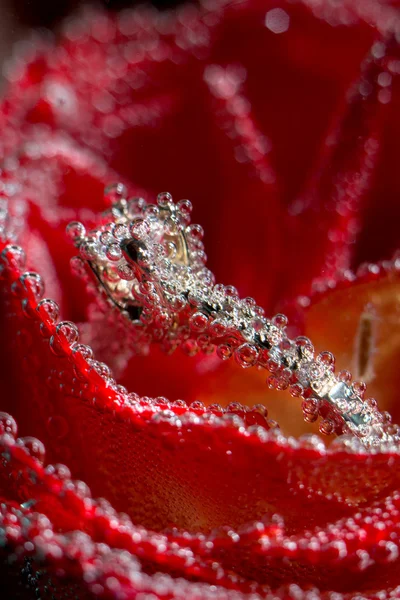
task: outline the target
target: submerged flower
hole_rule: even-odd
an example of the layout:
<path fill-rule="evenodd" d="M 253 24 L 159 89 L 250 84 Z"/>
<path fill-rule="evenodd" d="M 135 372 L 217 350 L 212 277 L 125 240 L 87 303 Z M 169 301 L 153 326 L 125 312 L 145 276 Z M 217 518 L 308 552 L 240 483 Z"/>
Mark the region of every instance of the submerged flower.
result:
<path fill-rule="evenodd" d="M 65 230 L 68 222 L 83 222 L 88 230 L 98 227 L 113 198 L 108 184 L 122 180 L 131 195 L 152 203 L 160 190 L 169 189 L 174 198 L 191 198 L 195 220 L 204 227 L 207 264 L 219 282 L 235 285 L 241 297 L 252 296 L 269 316 L 278 311 L 289 315 L 288 335 L 310 337 L 317 350 L 334 352 L 337 371 L 351 370 L 355 379 L 368 382 L 364 406 L 378 406 L 400 421 L 396 361 L 399 351 L 398 199 L 400 28 L 399 12 L 390 2 L 360 1 L 247 2 L 187 5 L 169 14 L 140 9 L 112 15 L 88 11 L 66 24 L 57 42 L 29 41 L 17 49 L 5 68 L 8 85 L 0 109 L 1 344 L 0 581 L 4 598 L 219 599 L 357 600 L 399 598 L 400 457 L 396 443 L 367 448 L 353 436 L 340 436 L 327 445 L 319 435 L 312 398 L 305 399 L 306 424 L 301 416 L 301 389 L 268 379 L 266 369 L 242 369 L 205 339 L 194 345 L 181 340 L 174 353 L 154 342 L 146 355 L 134 351 L 128 324 L 117 308 L 100 301 L 99 286 L 76 276 L 82 265 L 73 258 L 75 251 Z M 384 411 L 385 428 L 395 437 L 397 428 Z M 121 249 L 107 242 L 112 261 Z M 329 420 L 319 424 L 329 434 Z M 242 361 L 252 364 L 251 352 Z"/>

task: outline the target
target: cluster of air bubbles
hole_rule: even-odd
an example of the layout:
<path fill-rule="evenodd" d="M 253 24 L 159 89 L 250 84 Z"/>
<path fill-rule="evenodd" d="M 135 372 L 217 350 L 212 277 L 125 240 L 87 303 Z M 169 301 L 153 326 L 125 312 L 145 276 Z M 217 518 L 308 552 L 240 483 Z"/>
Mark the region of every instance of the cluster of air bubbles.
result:
<path fill-rule="evenodd" d="M 390 440 L 395 435 L 373 401 L 364 399 L 365 383 L 352 381 L 348 371 L 335 375 L 335 358 L 330 352 L 322 352 L 316 356 L 311 341 L 303 336 L 292 341 L 286 333 L 288 318 L 280 313 L 269 320 L 253 298 L 240 298 L 236 288 L 215 283 L 214 275 L 206 268 L 202 226 L 190 223 L 192 205 L 187 199 L 176 203 L 168 192 L 159 193 L 156 204 L 149 204 L 142 198 L 129 199 L 125 186 L 118 184 L 105 189 L 110 208 L 107 214 L 111 218 L 89 233 L 81 223 L 70 223 L 67 231 L 78 247 L 87 272 L 93 272 L 103 294 L 130 320 L 130 333 L 134 344 L 147 346 L 151 341 L 159 343 L 168 354 L 179 348 L 188 355 L 216 353 L 222 360 L 234 359 L 242 368 L 261 367 L 270 372 L 266 382 L 270 388 L 289 391 L 292 396 L 300 399 L 305 421 L 312 422 L 321 417 L 320 432 L 326 434 L 350 432 L 372 445 Z"/>

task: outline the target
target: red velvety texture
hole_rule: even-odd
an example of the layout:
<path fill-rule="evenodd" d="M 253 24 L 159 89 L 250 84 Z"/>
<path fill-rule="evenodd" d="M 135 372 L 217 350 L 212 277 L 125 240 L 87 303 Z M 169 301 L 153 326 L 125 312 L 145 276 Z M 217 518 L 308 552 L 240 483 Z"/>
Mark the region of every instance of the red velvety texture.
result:
<path fill-rule="evenodd" d="M 388 258 L 398 245 L 397 232 L 399 178 L 394 157 L 398 156 L 399 54 L 393 31 L 399 23 L 397 11 L 381 3 L 349 3 L 336 8 L 330 3 L 281 3 L 290 19 L 288 31 L 276 35 L 265 27 L 265 17 L 276 3 L 249 2 L 210 8 L 184 7 L 167 19 L 145 10 L 113 17 L 92 13 L 69 26 L 54 46 L 30 48 L 27 60 L 17 56 L 9 67 L 10 84 L 1 109 L 3 171 L 0 179 L 12 213 L 24 212 L 18 241 L 26 251 L 28 267 L 43 274 L 47 294 L 60 304 L 61 318 L 79 321 L 82 341 L 90 343 L 99 359 L 108 362 L 129 391 L 191 400 L 202 394 L 207 376 L 228 405 L 223 383 L 234 375 L 208 357 L 189 359 L 182 370 L 182 356 L 164 357 L 155 350 L 146 359 L 129 355 L 122 330 L 113 315 L 93 316 L 90 296 L 68 267 L 73 251 L 62 230 L 72 218 L 94 225 L 105 204 L 101 189 L 118 178 L 149 199 L 162 188 L 194 202 L 196 219 L 206 228 L 206 250 L 218 280 L 236 285 L 242 295 L 251 294 L 269 311 L 289 305 L 297 328 L 336 353 L 344 368 L 351 360 L 360 314 L 372 301 L 386 324 L 393 314 L 398 283 L 396 260 L 381 266 L 378 278 L 368 285 L 368 266 L 350 285 L 345 270 L 364 261 Z M 46 598 L 45 584 L 60 598 L 70 589 L 79 597 L 134 598 L 150 592 L 157 598 L 240 598 L 252 590 L 254 597 L 299 598 L 398 598 L 398 454 L 371 454 L 337 445 L 328 450 L 315 440 L 289 440 L 258 415 L 246 413 L 246 426 L 260 425 L 261 431 L 238 426 L 234 419 L 203 417 L 204 409 L 178 409 L 165 400 L 139 411 L 110 389 L 72 353 L 63 339 L 57 357 L 49 346 L 55 328 L 36 308 L 37 300 L 19 286 L 20 268 L 3 258 L 2 408 L 17 418 L 20 435 L 35 435 L 46 444 L 46 462 L 67 464 L 74 478 L 83 479 L 95 497 L 104 496 L 112 505 L 91 500 L 86 485 L 71 482 L 68 473 L 44 468 L 8 436 L 3 436 L 4 462 L 1 475 L 2 517 L 4 528 L 4 585 L 29 598 L 37 587 Z M 375 392 L 396 413 L 396 384 L 393 366 L 397 345 L 395 328 L 380 331 Z M 162 407 L 183 415 L 181 428 L 156 414 Z M 253 387 L 242 384 L 242 404 L 252 406 Z M 340 329 L 335 326 L 337 305 L 349 318 Z M 275 392 L 264 390 L 265 405 L 280 401 Z M 311 294 L 311 304 L 296 301 L 297 294 Z M 293 420 L 300 419 L 300 409 L 292 399 Z"/>

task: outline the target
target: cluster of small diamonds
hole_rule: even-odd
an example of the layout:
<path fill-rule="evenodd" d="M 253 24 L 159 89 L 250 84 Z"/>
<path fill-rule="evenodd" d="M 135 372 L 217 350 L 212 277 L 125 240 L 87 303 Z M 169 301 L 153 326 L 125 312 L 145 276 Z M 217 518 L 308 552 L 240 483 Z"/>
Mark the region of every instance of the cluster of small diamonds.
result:
<path fill-rule="evenodd" d="M 206 257 L 202 240 L 204 230 L 198 225 L 190 224 L 191 202 L 183 200 L 175 204 L 169 192 L 159 194 L 156 204 L 148 204 L 141 197 L 128 200 L 125 187 L 119 184 L 105 191 L 113 205 L 98 228 L 88 233 L 80 222 L 68 225 L 68 232 L 79 249 L 82 260 L 99 281 L 109 300 L 129 318 L 135 343 L 145 345 L 157 340 L 168 353 L 180 346 L 186 354 L 193 355 L 200 351 L 211 354 L 214 350 L 223 361 L 233 357 L 241 367 L 261 367 L 269 371 L 268 386 L 280 390 L 288 389 L 291 395 L 302 399 L 302 410 L 306 421 L 313 422 L 321 416 L 320 431 L 324 434 L 351 432 L 369 446 L 400 440 L 398 427 L 391 423 L 390 414 L 378 412 L 376 400 L 365 397 L 366 385 L 362 382 L 351 382 L 352 375 L 346 370 L 335 375 L 334 356 L 329 352 L 315 353 L 311 341 L 303 336 L 291 340 L 286 333 L 287 317 L 279 313 L 269 320 L 253 298 L 240 299 L 235 287 L 216 284 L 212 273 L 205 267 Z M 132 242 L 135 250 L 133 256 L 126 252 Z"/>

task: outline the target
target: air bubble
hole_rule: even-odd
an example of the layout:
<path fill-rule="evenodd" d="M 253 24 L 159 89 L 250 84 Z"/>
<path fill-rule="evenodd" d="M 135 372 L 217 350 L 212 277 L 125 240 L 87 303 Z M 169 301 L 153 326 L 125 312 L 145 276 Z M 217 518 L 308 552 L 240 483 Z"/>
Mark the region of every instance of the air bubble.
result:
<path fill-rule="evenodd" d="M 173 202 L 173 200 L 172 195 L 168 192 L 162 192 L 158 194 L 157 199 L 157 204 L 162 208 L 166 208 L 170 206 Z"/>
<path fill-rule="evenodd" d="M 185 199 L 178 201 L 177 207 L 182 216 L 186 217 L 190 217 L 193 208 L 192 204 L 189 200 Z"/>
<path fill-rule="evenodd" d="M 74 242 L 80 239 L 85 237 L 86 233 L 86 230 L 83 224 L 79 222 L 75 221 L 73 221 L 68 224 L 66 228 L 66 232 L 68 237 Z"/>
<path fill-rule="evenodd" d="M 99 238 L 101 243 L 106 246 L 108 246 L 114 243 L 115 242 L 115 238 L 114 237 L 110 231 L 105 231 L 101 233 Z"/>
<path fill-rule="evenodd" d="M 179 312 L 183 310 L 186 306 L 187 302 L 185 297 L 183 295 L 179 295 L 174 297 L 170 300 L 171 309 L 172 307 L 174 311 Z"/>
<path fill-rule="evenodd" d="M 361 381 L 357 381 L 352 383 L 352 389 L 355 394 L 362 398 L 363 398 L 365 392 L 367 387 L 365 383 Z"/>
<path fill-rule="evenodd" d="M 322 352 L 318 355 L 316 361 L 333 371 L 335 363 L 335 358 L 334 356 L 331 352 L 325 351 L 323 352 Z"/>
<path fill-rule="evenodd" d="M 224 411 L 223 407 L 219 404 L 218 403 L 214 403 L 208 406 L 208 410 L 214 412 L 223 413 Z"/>
<path fill-rule="evenodd" d="M 72 344 L 78 340 L 79 336 L 79 332 L 77 327 L 74 323 L 67 321 L 63 321 L 58 324 L 56 328 L 56 333 L 61 335 L 65 337 L 66 341 L 70 344 Z"/>
<path fill-rule="evenodd" d="M 105 187 L 104 194 L 104 198 L 108 204 L 113 204 L 123 199 L 126 199 L 127 195 L 127 189 L 125 185 L 121 183 L 115 183 L 109 185 Z"/>
<path fill-rule="evenodd" d="M 268 411 L 266 407 L 264 405 L 260 404 L 256 404 L 251 408 L 251 412 L 256 412 L 260 414 L 262 416 L 266 418 L 268 415 Z"/>
<path fill-rule="evenodd" d="M 50 319 L 53 323 L 57 321 L 60 312 L 58 304 L 54 300 L 47 298 L 40 300 L 36 308 L 36 309 L 40 314 L 48 319 Z"/>
<path fill-rule="evenodd" d="M 94 360 L 90 360 L 88 361 L 90 365 L 103 379 L 107 379 L 111 378 L 111 371 L 107 364 L 104 363 L 99 361 Z"/>
<path fill-rule="evenodd" d="M 237 402 L 232 402 L 228 404 L 226 408 L 226 411 L 232 413 L 239 413 L 241 414 L 247 411 L 247 407 L 244 406 Z"/>
<path fill-rule="evenodd" d="M 135 273 L 133 269 L 127 264 L 120 264 L 122 265 L 118 265 L 118 270 L 117 268 L 118 274 L 122 280 L 131 281 L 135 279 Z"/>
<path fill-rule="evenodd" d="M 78 497 L 82 499 L 91 498 L 91 494 L 90 489 L 86 483 L 80 480 L 75 480 L 77 481 L 70 482 L 70 489 L 73 489 Z"/>
<path fill-rule="evenodd" d="M 135 197 L 128 200 L 127 209 L 127 215 L 129 219 L 132 219 L 140 215 L 144 209 L 146 205 L 146 201 L 143 198 L 139 197 Z"/>
<path fill-rule="evenodd" d="M 25 290 L 32 293 L 37 301 L 43 296 L 44 290 L 44 283 L 42 277 L 38 273 L 32 272 L 26 272 L 19 278 Z"/>
<path fill-rule="evenodd" d="M 24 447 L 28 452 L 31 456 L 43 464 L 45 457 L 45 447 L 43 443 L 35 437 L 28 436 L 24 437 L 18 439 L 18 444 Z"/>
<path fill-rule="evenodd" d="M 150 227 L 148 223 L 143 219 L 137 219 L 131 224 L 130 231 L 131 235 L 135 238 L 140 239 L 145 238 L 149 235 L 150 231 Z"/>
<path fill-rule="evenodd" d="M 364 402 L 365 406 L 369 408 L 368 409 L 372 410 L 376 410 L 378 405 L 377 400 L 374 398 L 366 398 Z"/>
<path fill-rule="evenodd" d="M 324 452 L 326 449 L 324 442 L 321 437 L 315 434 L 304 434 L 298 439 L 302 447 L 304 447 L 322 452 Z"/>
<path fill-rule="evenodd" d="M 335 422 L 329 419 L 325 419 L 320 422 L 319 429 L 320 432 L 325 435 L 330 435 L 334 433 L 335 429 Z"/>
<path fill-rule="evenodd" d="M 203 332 L 207 328 L 208 322 L 208 317 L 204 314 L 200 312 L 196 312 L 190 317 L 189 321 L 189 325 L 191 329 L 195 332 Z"/>
<path fill-rule="evenodd" d="M 314 347 L 310 340 L 306 337 L 302 336 L 298 336 L 295 340 L 295 343 L 298 349 L 300 355 L 303 360 L 308 361 L 312 360 L 314 356 Z"/>
<path fill-rule="evenodd" d="M 190 404 L 189 408 L 191 409 L 204 411 L 206 408 L 204 403 L 200 401 L 194 401 Z"/>
<path fill-rule="evenodd" d="M 74 344 L 72 350 L 72 351 L 75 356 L 79 356 L 83 358 L 84 360 L 88 360 L 92 358 L 93 356 L 93 351 L 91 347 L 83 344 Z"/>
<path fill-rule="evenodd" d="M 112 232 L 114 237 L 118 240 L 122 240 L 127 239 L 130 237 L 130 232 L 128 226 L 120 224 L 116 224 L 118 225 L 115 225 Z"/>
<path fill-rule="evenodd" d="M 82 257 L 86 260 L 93 260 L 98 256 L 99 250 L 98 244 L 92 241 L 91 241 L 83 243 L 79 247 L 79 251 Z"/>
<path fill-rule="evenodd" d="M 310 398 L 303 401 L 302 406 L 303 415 L 305 420 L 309 422 L 314 422 L 317 420 L 319 411 L 319 401 L 314 398 Z"/>
<path fill-rule="evenodd" d="M 283 314 L 277 313 L 272 319 L 272 323 L 277 327 L 280 329 L 284 329 L 287 326 L 288 322 L 288 318 Z"/>
<path fill-rule="evenodd" d="M 244 344 L 235 350 L 235 358 L 237 362 L 241 367 L 245 368 L 253 366 L 257 363 L 258 351 L 256 347 L 250 344 Z"/>
<path fill-rule="evenodd" d="M 352 378 L 352 374 L 347 370 L 341 370 L 338 374 L 338 378 L 341 382 L 346 383 L 350 383 Z"/>
<path fill-rule="evenodd" d="M 19 269 L 23 269 L 26 263 L 26 256 L 24 250 L 19 246 L 10 244 L 5 247 L 0 256 L 3 261 L 4 262 Z"/>
<path fill-rule="evenodd" d="M 214 337 L 219 337 L 224 336 L 227 330 L 227 325 L 223 320 L 219 319 L 215 319 L 210 325 L 209 330 L 210 335 Z"/>
<path fill-rule="evenodd" d="M 153 204 L 149 204 L 144 208 L 143 213 L 146 219 L 149 219 L 150 221 L 154 221 L 158 219 L 159 215 L 159 208 Z"/>
<path fill-rule="evenodd" d="M 84 261 L 78 256 L 73 256 L 70 261 L 71 269 L 72 274 L 78 277 L 82 277 L 86 276 L 86 270 Z"/>
<path fill-rule="evenodd" d="M 304 389 L 302 385 L 297 383 L 295 384 L 294 384 L 289 387 L 289 393 L 294 397 L 300 397 L 304 393 Z"/>
<path fill-rule="evenodd" d="M 62 481 L 69 480 L 71 477 L 71 473 L 67 466 L 66 466 L 62 464 L 57 464 L 53 465 L 48 465 L 45 470 L 47 475 L 51 475 L 56 477 L 60 480 Z"/>
<path fill-rule="evenodd" d="M 357 431 L 360 436 L 364 437 L 369 435 L 371 431 L 371 427 L 370 426 L 365 424 L 361 424 L 357 429 Z"/>
<path fill-rule="evenodd" d="M 200 224 L 193 224 L 186 228 L 186 231 L 191 240 L 196 241 L 201 241 L 204 235 L 204 231 Z"/>
<path fill-rule="evenodd" d="M 173 401 L 171 405 L 172 407 L 181 408 L 188 408 L 188 407 L 187 403 L 183 400 L 178 399 L 178 400 Z"/>
<path fill-rule="evenodd" d="M 125 403 L 130 406 L 136 406 L 140 401 L 140 396 L 136 393 L 132 392 L 130 393 L 129 393 L 125 399 Z"/>
<path fill-rule="evenodd" d="M 7 434 L 13 436 L 11 437 L 16 437 L 18 429 L 17 424 L 14 418 L 9 414 L 4 412 L 0 412 L 0 435 Z"/>
<path fill-rule="evenodd" d="M 219 358 L 223 360 L 226 360 L 232 357 L 233 353 L 233 351 L 232 347 L 228 344 L 220 344 L 217 348 L 216 353 Z"/>
<path fill-rule="evenodd" d="M 232 285 L 228 285 L 224 287 L 224 291 L 226 295 L 227 296 L 233 299 L 237 299 L 239 296 L 239 294 L 237 288 Z"/>
<path fill-rule="evenodd" d="M 106 252 L 106 256 L 109 260 L 114 261 L 118 261 L 121 259 L 122 255 L 122 251 L 119 245 L 119 244 L 114 243 L 107 247 Z"/>

